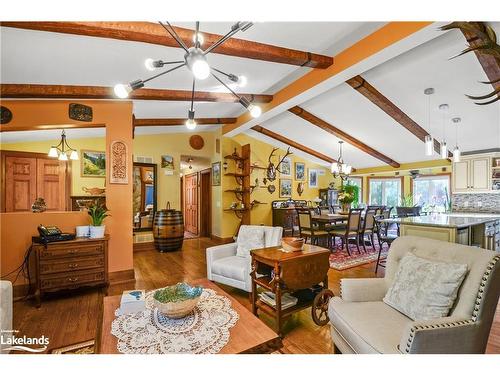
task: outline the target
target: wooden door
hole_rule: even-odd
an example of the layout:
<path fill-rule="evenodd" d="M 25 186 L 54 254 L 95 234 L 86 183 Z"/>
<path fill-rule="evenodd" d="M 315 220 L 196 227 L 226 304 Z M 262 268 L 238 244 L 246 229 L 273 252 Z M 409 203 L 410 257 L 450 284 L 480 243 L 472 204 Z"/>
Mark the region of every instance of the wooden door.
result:
<path fill-rule="evenodd" d="M 453 164 L 453 192 L 465 192 L 469 190 L 470 183 L 469 182 L 469 160 L 464 160 Z"/>
<path fill-rule="evenodd" d="M 185 228 L 187 231 L 197 235 L 198 233 L 198 178 L 197 174 L 193 174 L 185 176 L 185 192 L 184 196 L 185 204 L 184 216 Z"/>
<path fill-rule="evenodd" d="M 489 158 L 486 157 L 482 158 L 478 158 L 472 159 L 470 163 L 471 179 L 471 187 L 476 191 L 485 191 L 490 190 L 489 176 L 490 176 Z"/>
<path fill-rule="evenodd" d="M 47 206 L 47 210 L 56 211 L 66 211 L 66 162 L 50 159 L 37 159 L 37 197 L 43 197 Z"/>
<path fill-rule="evenodd" d="M 35 158 L 23 157 L 15 157 L 5 156 L 5 212 L 30 211 L 32 203 L 37 199 L 37 181 L 37 164 Z"/>

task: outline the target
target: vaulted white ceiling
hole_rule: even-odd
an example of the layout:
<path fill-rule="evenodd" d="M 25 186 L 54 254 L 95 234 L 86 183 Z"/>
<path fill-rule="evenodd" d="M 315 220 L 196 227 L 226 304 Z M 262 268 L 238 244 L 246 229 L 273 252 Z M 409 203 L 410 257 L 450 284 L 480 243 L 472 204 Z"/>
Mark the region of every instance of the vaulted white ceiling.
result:
<path fill-rule="evenodd" d="M 487 79 L 475 55 L 468 54 L 449 61 L 449 58 L 465 48 L 465 40 L 459 31 L 453 30 L 360 74 L 409 116 L 427 130 L 427 102 L 422 90 L 432 86 L 436 91 L 432 98 L 432 133 L 440 140 L 443 136 L 441 114 L 436 108 L 440 103 L 450 104 L 450 111 L 446 116 L 445 126 L 448 143 L 454 147 L 456 135 L 449 118 L 457 116 L 461 117 L 458 142 L 463 151 L 500 147 L 500 103 L 487 106 L 476 106 L 463 94 L 482 95 L 492 90 L 491 86 L 478 83 Z M 150 76 L 142 63 L 148 57 L 182 61 L 182 50 L 142 43 L 0 27 L 1 83 L 25 83 L 108 86 Z M 424 160 L 423 145 L 419 140 L 362 95 L 346 84 L 340 85 L 300 105 L 317 116 L 348 133 L 400 163 Z M 303 22 L 283 23 L 257 23 L 246 32 L 238 34 L 238 38 L 245 39 L 332 56 L 379 28 L 383 23 L 342 22 L 320 23 Z M 211 54 L 208 59 L 211 65 L 236 74 L 245 74 L 248 78 L 247 88 L 234 88 L 240 92 L 273 94 L 311 69 L 221 55 Z M 287 111 L 260 124 L 264 127 L 332 157 L 338 157 L 337 138 Z M 137 118 L 161 118 L 186 117 L 188 102 L 143 101 L 135 100 L 134 113 Z M 196 114 L 200 117 L 234 117 L 243 113 L 243 108 L 237 103 L 195 103 Z M 148 87 L 157 88 L 190 90 L 192 75 L 184 68 L 153 81 Z M 386 164 L 345 143 L 344 159 L 358 169 Z M 230 23 L 202 23 L 201 30 L 221 34 L 228 30 Z M 184 126 L 159 128 L 138 128 L 135 134 L 180 131 L 185 131 Z M 198 90 L 226 92 L 211 78 L 196 85 Z M 247 134 L 277 145 L 283 145 L 249 129 Z M 193 28 L 193 23 L 175 23 L 179 26 Z M 203 126 L 199 130 L 213 130 L 219 126 Z M 500 23 L 493 23 L 494 28 L 500 36 Z"/>

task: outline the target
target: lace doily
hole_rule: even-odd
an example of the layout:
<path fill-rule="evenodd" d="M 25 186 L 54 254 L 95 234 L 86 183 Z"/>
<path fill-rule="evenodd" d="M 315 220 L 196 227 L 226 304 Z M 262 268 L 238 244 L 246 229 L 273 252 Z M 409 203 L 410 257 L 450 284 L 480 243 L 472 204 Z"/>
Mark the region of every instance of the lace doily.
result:
<path fill-rule="evenodd" d="M 192 354 L 211 354 L 219 352 L 227 343 L 230 337 L 229 329 L 235 325 L 239 318 L 238 313 L 232 309 L 230 300 L 226 296 L 217 295 L 215 291 L 210 289 L 204 289 L 199 301 L 192 313 L 181 319 L 170 319 L 163 315 L 154 307 L 153 300 L 154 290 L 146 293 L 146 309 L 140 313 L 118 316 L 118 310 L 114 313 L 117 317 L 112 323 L 111 333 L 118 338 L 117 350 L 122 353 L 141 354 L 183 353 Z"/>

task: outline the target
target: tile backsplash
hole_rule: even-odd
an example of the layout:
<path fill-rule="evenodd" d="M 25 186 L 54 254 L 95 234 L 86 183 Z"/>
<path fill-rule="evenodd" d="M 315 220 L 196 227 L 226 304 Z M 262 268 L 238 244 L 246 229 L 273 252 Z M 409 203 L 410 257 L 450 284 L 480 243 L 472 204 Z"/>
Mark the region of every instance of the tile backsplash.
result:
<path fill-rule="evenodd" d="M 452 211 L 463 212 L 490 212 L 500 213 L 500 194 L 494 193 L 487 193 L 483 194 L 452 194 Z"/>

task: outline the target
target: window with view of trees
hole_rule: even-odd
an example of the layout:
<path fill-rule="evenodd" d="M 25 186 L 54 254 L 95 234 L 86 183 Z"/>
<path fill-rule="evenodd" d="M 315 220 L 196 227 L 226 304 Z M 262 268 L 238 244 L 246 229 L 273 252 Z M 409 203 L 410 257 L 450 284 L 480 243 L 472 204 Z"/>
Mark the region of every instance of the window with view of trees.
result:
<path fill-rule="evenodd" d="M 401 200 L 401 191 L 402 187 L 400 178 L 390 178 L 378 179 L 374 178 L 369 180 L 369 205 L 384 205 L 392 207 L 395 207 L 399 205 Z"/>
<path fill-rule="evenodd" d="M 450 201 L 449 191 L 450 183 L 450 175 L 442 175 L 440 176 L 424 176 L 415 178 L 412 183 L 413 185 L 413 204 L 422 207 L 422 211 L 427 212 L 443 212 L 448 208 Z"/>

